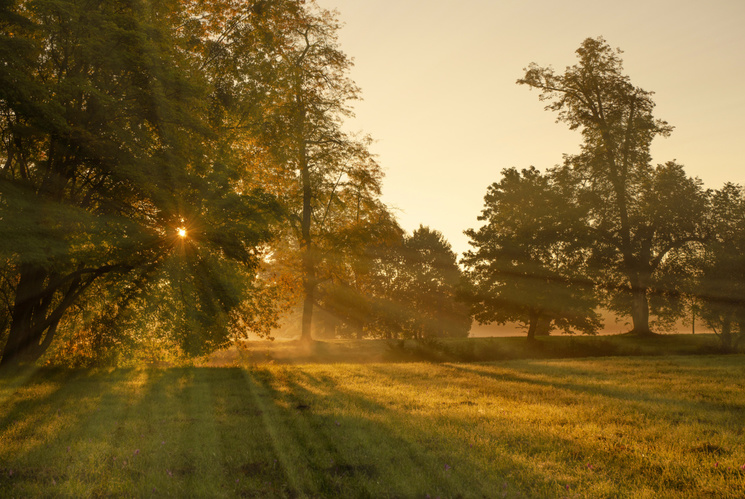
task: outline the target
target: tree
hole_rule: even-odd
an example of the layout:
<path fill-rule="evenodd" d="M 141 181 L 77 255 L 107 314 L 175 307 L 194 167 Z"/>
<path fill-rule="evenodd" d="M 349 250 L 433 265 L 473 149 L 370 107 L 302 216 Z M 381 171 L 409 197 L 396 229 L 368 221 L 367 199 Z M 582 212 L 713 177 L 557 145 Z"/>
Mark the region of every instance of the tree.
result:
<path fill-rule="evenodd" d="M 102 290 L 117 290 L 116 303 L 131 303 L 153 276 L 165 271 L 168 262 L 183 256 L 183 267 L 198 290 L 190 297 L 199 299 L 188 308 L 208 315 L 215 307 L 226 310 L 237 304 L 215 263 L 238 262 L 250 271 L 258 262 L 257 247 L 271 237 L 270 222 L 279 214 L 275 201 L 261 192 L 236 190 L 237 176 L 229 147 L 216 136 L 212 122 L 215 91 L 205 73 L 205 52 L 197 49 L 209 43 L 179 1 L 164 1 L 156 4 L 134 1 L 82 3 L 71 0 L 37 0 L 26 2 L 4 2 L 0 8 L 0 60 L 3 67 L 0 80 L 0 253 L 12 277 L 13 297 L 2 365 L 37 358 L 49 347 L 70 308 L 83 301 L 87 290 L 108 283 Z M 178 236 L 178 227 L 186 227 L 185 237 Z"/>
<path fill-rule="evenodd" d="M 276 260 L 300 276 L 303 296 L 302 340 L 310 341 L 313 309 L 321 299 L 319 285 L 333 280 L 339 269 L 350 266 L 341 257 L 355 250 L 341 249 L 344 244 L 369 244 L 357 237 L 349 238 L 350 234 L 365 234 L 359 228 L 375 226 L 380 210 L 387 210 L 379 201 L 382 173 L 368 149 L 371 140 L 350 135 L 342 130 L 343 119 L 351 115 L 350 102 L 359 98 L 359 90 L 347 75 L 353 62 L 338 48 L 336 36 L 339 25 L 333 14 L 312 4 L 288 1 L 289 8 L 279 11 L 262 32 L 272 36 L 257 37 L 252 25 L 246 25 L 246 29 L 236 29 L 233 36 L 241 48 L 256 43 L 262 46 L 263 59 L 272 63 L 260 72 L 249 76 L 260 80 L 265 99 L 271 104 L 263 108 L 261 118 L 246 122 L 260 138 L 260 145 L 250 144 L 246 154 L 268 158 L 276 168 L 265 180 L 274 184 L 281 178 L 282 192 L 276 192 L 289 212 L 289 227 L 273 246 Z M 243 67 L 244 51 L 234 50 L 235 67 Z M 271 190 L 272 186 L 255 179 L 259 186 Z M 274 9 L 274 4 L 261 4 L 263 9 Z"/>
<path fill-rule="evenodd" d="M 460 290 L 463 285 L 463 278 L 461 270 L 457 264 L 457 258 L 450 245 L 440 232 L 421 225 L 411 236 L 406 238 L 403 245 L 403 268 L 398 280 L 402 281 L 397 294 L 398 302 L 409 307 L 412 315 L 406 322 L 405 332 L 415 338 L 436 337 L 467 337 L 471 324 L 471 318 L 467 305 L 459 299 Z"/>
<path fill-rule="evenodd" d="M 320 271 L 326 278 L 319 283 L 317 301 L 319 306 L 331 320 L 337 323 L 335 336 L 348 336 L 353 335 L 360 339 L 368 335 L 374 335 L 380 297 L 377 293 L 378 273 L 382 255 L 390 255 L 391 249 L 400 247 L 403 237 L 403 231 L 383 203 L 372 203 L 356 214 L 350 210 L 338 209 L 334 222 L 328 225 L 334 229 L 325 233 L 323 250 L 325 254 Z M 344 191 L 339 194 L 344 200 Z M 348 199 L 356 204 L 356 199 Z M 355 196 L 354 192 L 347 193 Z"/>
<path fill-rule="evenodd" d="M 475 318 L 482 323 L 517 321 L 528 325 L 528 338 L 533 339 L 542 329 L 548 331 L 554 327 L 559 327 L 570 333 L 573 328 L 586 333 L 593 333 L 600 327 L 599 318 L 595 310 L 598 304 L 593 282 L 588 274 L 589 253 L 586 249 L 588 237 L 587 227 L 588 213 L 577 201 L 576 194 L 571 186 L 562 187 L 556 179 L 531 167 L 520 171 L 514 168 L 502 170 L 502 180 L 489 186 L 485 199 L 485 206 L 478 219 L 485 222 L 477 231 L 469 228 L 466 232 L 474 249 L 465 253 L 462 262 L 466 266 L 471 284 L 471 297 Z"/>
<path fill-rule="evenodd" d="M 368 311 L 367 324 L 369 335 L 388 338 L 396 337 L 411 338 L 461 337 L 467 336 L 470 329 L 471 319 L 468 307 L 461 299 L 463 276 L 450 245 L 441 233 L 428 227 L 420 226 L 414 233 L 380 246 L 370 255 L 366 304 Z"/>
<path fill-rule="evenodd" d="M 733 351 L 745 338 L 745 192 L 741 186 L 729 183 L 713 194 L 712 220 L 714 225 L 714 236 L 706 247 L 703 271 L 696 293 L 701 309 L 701 317 L 710 328 L 719 336 L 724 351 Z"/>
<path fill-rule="evenodd" d="M 462 273 L 456 262 L 456 257 L 445 238 L 437 231 L 422 226 L 410 235 L 405 235 L 393 219 L 384 219 L 365 229 L 361 236 L 364 242 L 344 244 L 349 251 L 343 258 L 345 265 L 335 265 L 332 277 L 319 286 L 318 300 L 320 308 L 324 313 L 324 321 L 333 331 L 331 337 L 433 338 L 467 336 L 471 321 L 468 306 L 461 299 Z M 370 228 L 376 229 L 370 234 Z"/>
<path fill-rule="evenodd" d="M 628 76 L 624 75 L 619 50 L 612 50 L 603 38 L 587 38 L 576 52 L 580 62 L 557 75 L 552 68 L 531 64 L 519 83 L 540 90 L 540 99 L 550 102 L 546 109 L 557 112 L 557 120 L 566 123 L 572 130 L 580 129 L 583 139 L 580 155 L 566 156 L 563 175 L 573 178 L 575 184 L 582 187 L 581 201 L 588 203 L 590 211 L 589 221 L 595 235 L 596 254 L 603 263 L 605 286 L 615 297 L 624 296 L 633 321 L 633 331 L 639 334 L 650 334 L 649 319 L 649 292 L 666 263 L 687 245 L 705 240 L 706 234 L 705 216 L 708 194 L 702 189 L 700 181 L 687 177 L 680 166 L 672 162 L 655 168 L 650 165 L 650 144 L 656 136 L 668 136 L 673 129 L 664 121 L 654 118 L 652 94 L 632 85 Z"/>

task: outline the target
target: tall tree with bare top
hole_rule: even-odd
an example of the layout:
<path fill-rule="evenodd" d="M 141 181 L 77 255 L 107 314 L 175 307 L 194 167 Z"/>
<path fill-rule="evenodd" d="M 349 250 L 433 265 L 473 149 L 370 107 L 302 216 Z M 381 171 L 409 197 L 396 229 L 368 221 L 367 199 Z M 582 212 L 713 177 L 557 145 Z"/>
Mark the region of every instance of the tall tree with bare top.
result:
<path fill-rule="evenodd" d="M 350 104 L 359 98 L 359 89 L 349 77 L 352 60 L 338 47 L 337 34 L 340 27 L 334 13 L 320 8 L 313 2 L 285 1 L 294 7 L 281 9 L 265 32 L 271 34 L 265 58 L 271 62 L 262 75 L 266 95 L 271 104 L 265 108 L 261 118 L 249 124 L 262 139 L 263 147 L 251 149 L 250 154 L 266 154 L 277 167 L 264 183 L 257 179 L 261 187 L 270 190 L 278 185 L 282 187 L 276 194 L 283 200 L 289 215 L 288 229 L 274 246 L 275 263 L 284 262 L 289 271 L 299 277 L 302 295 L 301 339 L 310 341 L 313 310 L 319 300 L 319 285 L 334 279 L 334 267 L 349 265 L 342 256 L 353 251 L 349 244 L 367 245 L 369 241 L 346 237 L 367 227 L 371 238 L 380 219 L 388 216 L 386 207 L 379 201 L 382 171 L 369 151 L 370 138 L 356 136 L 343 130 L 343 120 L 353 115 Z M 236 38 L 249 47 L 266 44 L 267 36 L 257 37 L 252 25 L 248 30 L 235 34 Z M 277 4 L 267 3 L 266 9 L 275 9 Z M 242 52 L 236 51 L 239 60 Z"/>
<path fill-rule="evenodd" d="M 604 275 L 604 287 L 617 305 L 622 302 L 633 319 L 633 332 L 643 335 L 651 333 L 649 295 L 651 291 L 663 293 L 670 290 L 656 289 L 656 279 L 679 251 L 688 245 L 704 241 L 707 232 L 705 216 L 708 204 L 708 195 L 698 180 L 686 176 L 681 166 L 673 162 L 655 167 L 651 164 L 650 147 L 654 138 L 668 136 L 674 127 L 653 116 L 653 94 L 633 85 L 623 70 L 620 50 L 614 50 L 601 37 L 585 39 L 577 51 L 578 63 L 559 74 L 552 68 L 531 64 L 517 83 L 540 90 L 540 100 L 549 102 L 546 109 L 557 113 L 557 121 L 566 123 L 571 130 L 580 130 L 583 140 L 580 154 L 565 157 L 562 174 L 584 189 L 581 197 L 591 208 L 590 219 L 595 237 L 594 250 Z"/>

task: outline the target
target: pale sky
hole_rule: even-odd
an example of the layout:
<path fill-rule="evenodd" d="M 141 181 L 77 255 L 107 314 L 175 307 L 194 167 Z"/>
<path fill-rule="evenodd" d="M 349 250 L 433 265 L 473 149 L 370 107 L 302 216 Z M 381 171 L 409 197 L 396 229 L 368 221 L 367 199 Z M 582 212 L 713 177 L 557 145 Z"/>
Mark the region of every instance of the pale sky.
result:
<path fill-rule="evenodd" d="M 656 116 L 677 127 L 670 138 L 656 140 L 652 152 L 655 164 L 675 159 L 686 167 L 687 174 L 701 178 L 707 187 L 718 188 L 727 180 L 745 185 L 745 0 L 557 0 L 317 0 L 322 7 L 337 10 L 344 25 L 339 37 L 341 48 L 356 61 L 350 77 L 362 88 L 363 101 L 355 104 L 356 118 L 348 123 L 351 130 L 370 134 L 376 141 L 372 148 L 384 170 L 383 200 L 396 211 L 402 227 L 410 232 L 422 224 L 441 231 L 459 255 L 469 247 L 463 230 L 477 227 L 486 187 L 499 179 L 502 168 L 535 166 L 542 170 L 561 162 L 563 153 L 576 153 L 582 137 L 556 122 L 553 113 L 544 110 L 536 91 L 514 84 L 531 61 L 560 70 L 576 62 L 575 51 L 586 37 L 603 36 L 611 46 L 622 48 L 625 69 L 634 85 L 655 92 Z"/>

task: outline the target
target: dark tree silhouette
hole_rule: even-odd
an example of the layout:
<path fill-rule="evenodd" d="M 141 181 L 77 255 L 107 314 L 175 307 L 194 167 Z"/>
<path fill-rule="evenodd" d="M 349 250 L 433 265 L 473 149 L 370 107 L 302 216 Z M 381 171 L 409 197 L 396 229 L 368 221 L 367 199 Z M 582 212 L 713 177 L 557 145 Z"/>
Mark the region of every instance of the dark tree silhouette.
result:
<path fill-rule="evenodd" d="M 729 351 L 736 349 L 745 338 L 745 193 L 741 186 L 729 183 L 713 194 L 712 219 L 715 233 L 705 251 L 704 268 L 697 291 L 701 312 L 701 317 L 708 326 L 712 328 L 719 337 L 724 350 Z"/>
<path fill-rule="evenodd" d="M 582 200 L 590 206 L 590 222 L 595 234 L 595 243 L 598 255 L 602 256 L 605 288 L 626 295 L 633 321 L 633 332 L 650 335 L 648 294 L 656 276 L 663 269 L 665 262 L 686 245 L 705 240 L 707 196 L 699 181 L 687 177 L 679 165 L 671 163 L 654 168 L 650 164 L 650 144 L 655 137 L 669 135 L 673 129 L 664 121 L 654 118 L 652 93 L 634 86 L 623 72 L 620 50 L 614 50 L 601 38 L 587 38 L 577 51 L 579 62 L 559 75 L 551 68 L 531 64 L 519 83 L 540 90 L 540 100 L 550 101 L 546 109 L 557 112 L 557 120 L 564 122 L 573 130 L 580 129 L 583 139 L 581 154 L 566 157 L 562 175 L 583 187 Z"/>
<path fill-rule="evenodd" d="M 457 258 L 450 245 L 441 233 L 428 227 L 421 226 L 403 241 L 403 269 L 398 281 L 397 302 L 410 308 L 411 317 L 405 323 L 406 335 L 416 338 L 451 337 L 466 337 L 470 329 L 471 318 L 467 305 L 460 300 L 460 292 L 463 285 L 463 278 L 461 270 L 457 264 Z"/>
<path fill-rule="evenodd" d="M 502 180 L 490 186 L 485 197 L 485 206 L 479 218 L 485 224 L 477 230 L 470 229 L 466 232 L 474 249 L 465 253 L 462 261 L 466 267 L 471 285 L 470 294 L 475 317 L 481 323 L 516 321 L 528 325 L 528 338 L 533 339 L 541 330 L 548 331 L 557 326 L 569 332 L 576 330 L 592 334 L 601 326 L 595 308 L 599 305 L 593 282 L 588 275 L 588 212 L 577 201 L 574 189 L 561 187 L 555 180 L 532 167 L 521 171 L 514 168 L 502 170 Z"/>

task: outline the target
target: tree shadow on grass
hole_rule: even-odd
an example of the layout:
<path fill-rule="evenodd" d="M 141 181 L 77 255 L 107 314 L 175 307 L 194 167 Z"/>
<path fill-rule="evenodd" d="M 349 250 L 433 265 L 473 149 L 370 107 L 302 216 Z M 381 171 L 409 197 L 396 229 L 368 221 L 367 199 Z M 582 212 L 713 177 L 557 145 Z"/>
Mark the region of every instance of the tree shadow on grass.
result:
<path fill-rule="evenodd" d="M 56 392 L 15 405 L 4 417 L 4 421 L 34 420 L 33 445 L 21 445 L 7 451 L 0 463 L 0 489 L 18 496 L 56 495 L 71 496 L 150 496 L 231 497 L 245 492 L 268 497 L 294 497 L 294 493 L 282 487 L 283 477 L 272 454 L 266 452 L 271 446 L 258 411 L 247 395 L 244 371 L 239 369 L 175 368 L 171 369 L 118 370 L 108 373 L 93 371 L 72 371 L 54 376 Z M 4 425 L 0 430 L 0 439 L 16 438 L 15 430 Z M 49 381 L 49 376 L 40 375 L 31 385 Z"/>
<path fill-rule="evenodd" d="M 634 489 L 619 488 L 630 483 L 653 490 L 675 490 L 696 485 L 687 470 L 671 465 L 664 467 L 652 456 L 645 457 L 606 439 L 577 440 L 537 420 L 480 413 L 483 402 L 473 402 L 471 394 L 494 404 L 506 382 L 537 399 L 547 389 L 567 392 L 559 401 L 589 394 L 612 404 L 639 401 L 636 390 L 607 385 L 610 375 L 599 372 L 595 383 L 570 381 L 587 374 L 588 370 L 552 364 L 551 372 L 523 373 L 515 367 L 426 365 L 266 366 L 252 369 L 202 368 L 60 372 L 36 378 L 28 386 L 33 387 L 53 380 L 53 388 L 35 398 L 14 401 L 1 417 L 0 438 L 14 437 L 9 422 L 38 414 L 37 427 L 50 427 L 30 444 L 5 453 L 0 468 L 0 489 L 10 495 L 252 497 L 459 497 L 556 497 L 569 492 L 590 494 L 599 489 L 618 496 L 633 495 Z M 646 406 L 670 404 L 673 411 L 684 411 L 688 404 L 670 395 L 658 396 L 646 393 L 640 403 Z M 438 400 L 429 400 L 427 387 Z M 61 408 L 59 424 L 55 408 Z"/>
<path fill-rule="evenodd" d="M 682 418 L 691 407 L 686 401 L 648 395 L 643 403 L 631 409 L 614 410 L 617 406 L 634 400 L 634 390 L 628 391 L 606 386 L 598 395 L 594 385 L 586 386 L 580 383 L 555 382 L 518 375 L 505 375 L 503 368 L 497 376 L 475 370 L 486 366 L 461 366 L 441 365 L 442 377 L 436 381 L 426 378 L 409 381 L 418 383 L 414 390 L 421 391 L 426 383 L 441 382 L 448 385 L 463 385 L 460 390 L 452 390 L 457 400 L 442 402 L 442 411 L 451 414 L 440 421 L 441 428 L 456 427 L 472 434 L 482 434 L 499 453 L 495 460 L 503 463 L 502 473 L 518 470 L 515 475 L 521 477 L 519 488 L 531 495 L 546 495 L 546 490 L 557 490 L 557 477 L 573 485 L 579 480 L 597 485 L 598 491 L 584 490 L 591 495 L 600 494 L 599 490 L 612 491 L 611 495 L 624 496 L 646 489 L 669 493 L 675 490 L 695 490 L 699 478 L 689 466 L 669 461 L 669 457 L 656 455 L 654 443 L 631 444 L 640 426 L 652 421 L 658 427 L 665 427 L 668 420 L 665 414 L 653 414 L 661 403 L 664 411 L 672 411 Z M 584 438 L 571 437 L 571 427 L 578 422 L 572 418 L 579 415 L 570 399 L 583 395 L 598 396 L 599 403 L 583 402 L 575 406 L 584 412 L 593 411 L 600 405 L 607 404 L 609 417 L 613 419 L 617 413 L 626 413 L 617 421 L 626 434 L 605 432 L 602 427 L 592 430 L 596 423 L 588 414 L 580 415 L 580 422 L 591 432 L 583 431 Z M 501 398 L 509 408 L 498 425 L 479 414 L 482 405 L 490 405 L 492 395 L 497 403 Z M 679 454 L 697 454 L 692 460 L 709 461 L 705 451 L 712 446 L 677 448 L 681 443 L 673 437 L 666 443 Z M 742 480 L 743 472 L 730 469 L 732 476 L 720 476 L 722 490 L 736 490 L 737 481 Z M 374 370 L 390 379 L 376 382 L 380 384 L 393 383 L 397 377 L 388 368 L 377 366 Z M 731 410 L 704 404 L 703 412 L 717 408 L 734 423 Z M 698 427 L 701 420 L 681 421 L 689 427 Z M 429 407 L 435 420 L 440 419 L 438 407 Z M 470 379 L 474 375 L 493 381 L 485 383 Z M 466 406 L 459 414 L 454 405 L 465 401 Z M 518 396 L 516 403 L 505 400 L 505 396 Z M 468 403 L 469 391 L 479 403 Z M 557 389 L 569 391 L 567 395 L 554 393 Z M 416 414 L 422 410 L 414 406 L 410 411 Z M 712 472 L 717 472 L 711 461 L 708 466 Z M 529 410 L 547 412 L 530 415 Z M 464 373 L 468 378 L 468 384 L 462 381 Z M 517 414 L 509 413 L 522 405 Z M 715 422 L 711 428 L 722 428 Z M 628 488 L 633 483 L 638 489 Z"/>
<path fill-rule="evenodd" d="M 308 407 L 283 422 L 283 427 L 292 435 L 291 442 L 310 451 L 303 458 L 303 466 L 312 469 L 316 481 L 311 493 L 331 497 L 341 494 L 347 496 L 436 497 L 514 497 L 524 495 L 559 496 L 568 484 L 548 472 L 544 472 L 521 453 L 502 444 L 490 449 L 483 445 L 474 446 L 467 432 L 476 429 L 478 422 L 469 420 L 464 416 L 433 417 L 413 407 L 404 410 L 396 403 L 391 404 L 365 394 L 364 381 L 356 387 L 344 386 L 331 377 L 295 371 L 272 389 L 272 396 L 279 397 L 278 406 L 289 408 L 301 404 Z M 378 383 L 398 383 L 396 379 L 386 380 L 375 371 L 375 366 L 366 366 L 365 376 L 372 386 Z M 526 428 L 510 436 L 510 442 L 531 441 L 532 429 Z M 565 439 L 555 439 L 551 444 L 565 449 L 569 442 Z M 577 452 L 578 463 L 583 459 L 582 452 Z"/>
<path fill-rule="evenodd" d="M 127 398 L 121 397 L 121 390 L 130 374 L 130 370 L 120 370 L 113 373 L 56 369 L 41 369 L 36 372 L 23 387 L 19 387 L 4 405 L 11 408 L 3 417 L 0 423 L 0 438 L 3 443 L 3 453 L 0 474 L 0 488 L 8 485 L 21 486 L 22 491 L 25 487 L 33 496 L 51 485 L 63 482 L 72 474 L 73 463 L 80 460 L 78 454 L 80 447 L 86 447 L 100 437 L 90 424 L 97 416 L 102 407 L 119 405 Z M 37 391 L 38 387 L 52 386 L 51 390 Z M 22 398 L 15 404 L 13 398 Z"/>
<path fill-rule="evenodd" d="M 285 466 L 303 471 L 298 474 L 298 490 L 305 494 L 323 497 L 425 497 L 428 492 L 431 496 L 454 497 L 458 495 L 449 483 L 449 469 L 439 457 L 422 449 L 390 429 L 392 411 L 380 403 L 345 391 L 330 378 L 321 379 L 311 374 L 295 370 L 281 373 L 279 379 L 271 376 L 277 372 L 262 370 L 264 374 L 255 389 L 274 402 L 268 416 L 286 438 L 278 439 L 276 453 L 285 457 Z M 481 495 L 464 493 L 468 496 Z"/>
<path fill-rule="evenodd" d="M 445 368 L 454 372 L 470 374 L 503 382 L 513 382 L 527 387 L 534 386 L 548 387 L 578 394 L 601 397 L 609 400 L 614 404 L 628 405 L 633 403 L 638 408 L 656 412 L 667 412 L 671 414 L 707 414 L 712 420 L 714 415 L 726 419 L 734 418 L 741 423 L 745 410 L 745 403 L 724 400 L 714 401 L 698 398 L 693 401 L 680 392 L 678 397 L 669 389 L 664 392 L 649 389 L 641 385 L 625 388 L 613 383 L 617 376 L 602 372 L 590 372 L 581 368 L 551 364 L 549 373 L 520 374 L 521 368 L 501 369 L 497 372 L 485 365 L 448 364 Z M 684 368 L 678 368 L 675 373 L 678 378 L 677 383 L 685 393 L 697 385 L 697 378 L 686 373 Z M 585 380 L 587 382 L 565 381 L 569 380 Z M 741 373 L 745 375 L 745 365 Z"/>

